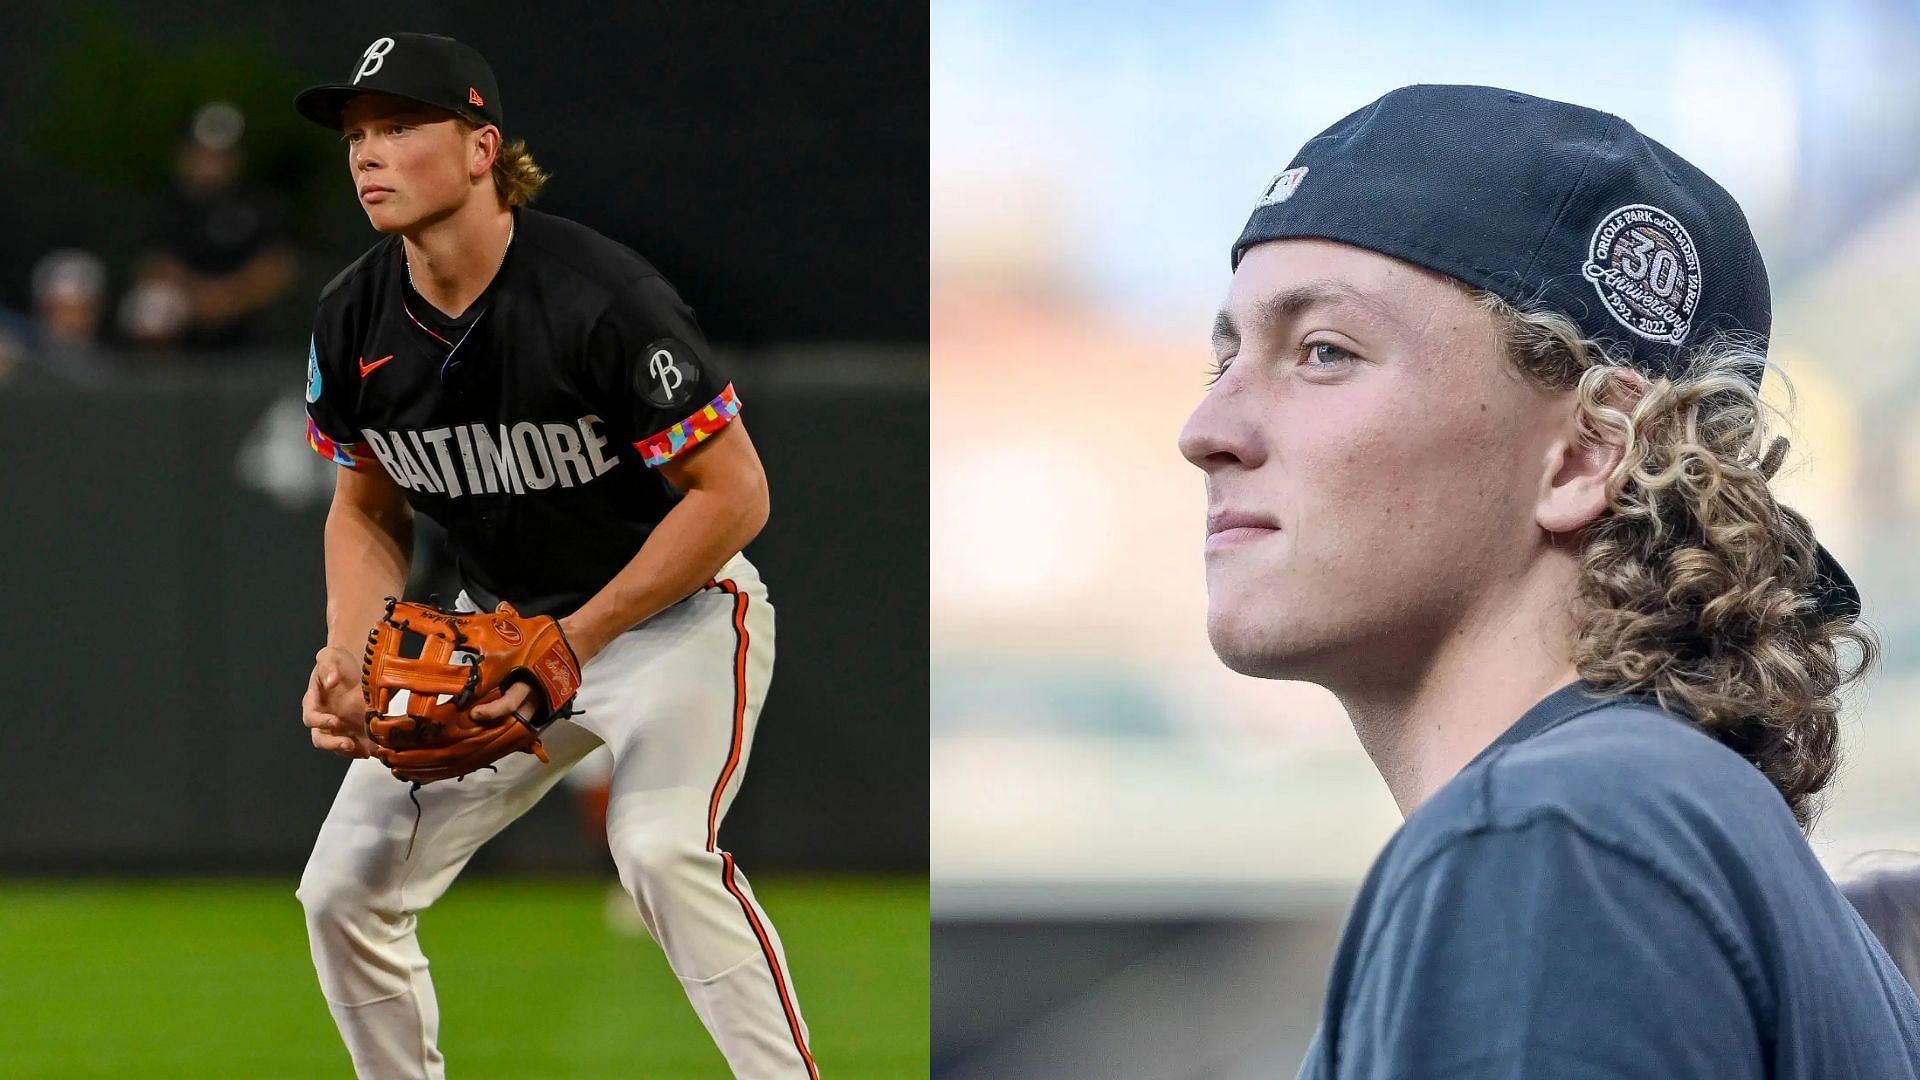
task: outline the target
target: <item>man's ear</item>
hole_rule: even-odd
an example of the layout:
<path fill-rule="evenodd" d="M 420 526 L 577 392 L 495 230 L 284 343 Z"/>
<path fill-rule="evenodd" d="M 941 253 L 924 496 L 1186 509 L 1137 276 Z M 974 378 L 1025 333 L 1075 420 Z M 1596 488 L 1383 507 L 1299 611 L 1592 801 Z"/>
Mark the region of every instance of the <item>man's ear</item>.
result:
<path fill-rule="evenodd" d="M 1625 454 L 1626 433 L 1618 428 L 1584 423 L 1578 411 L 1578 398 L 1574 395 L 1565 418 L 1563 433 L 1548 446 L 1543 481 L 1535 511 L 1535 522 L 1547 532 L 1558 535 L 1576 532 L 1604 514 L 1610 505 L 1610 483 Z M 1644 375 L 1623 367 L 1612 371 L 1601 398 L 1627 414 L 1648 388 Z"/>
<path fill-rule="evenodd" d="M 487 125 L 475 130 L 475 140 L 472 146 L 469 171 L 471 180 L 479 180 L 489 173 L 501 147 L 501 133 L 495 125 Z"/>

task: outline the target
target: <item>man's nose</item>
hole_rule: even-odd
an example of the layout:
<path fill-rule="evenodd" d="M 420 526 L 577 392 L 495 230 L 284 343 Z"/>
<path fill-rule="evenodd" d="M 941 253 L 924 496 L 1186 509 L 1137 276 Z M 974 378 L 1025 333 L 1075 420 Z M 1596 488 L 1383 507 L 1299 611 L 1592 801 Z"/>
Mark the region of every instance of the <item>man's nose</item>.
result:
<path fill-rule="evenodd" d="M 1199 401 L 1178 435 L 1178 446 L 1183 457 L 1208 473 L 1235 463 L 1247 467 L 1258 465 L 1264 455 L 1256 426 L 1247 417 L 1245 398 L 1223 383 L 1218 383 Z"/>

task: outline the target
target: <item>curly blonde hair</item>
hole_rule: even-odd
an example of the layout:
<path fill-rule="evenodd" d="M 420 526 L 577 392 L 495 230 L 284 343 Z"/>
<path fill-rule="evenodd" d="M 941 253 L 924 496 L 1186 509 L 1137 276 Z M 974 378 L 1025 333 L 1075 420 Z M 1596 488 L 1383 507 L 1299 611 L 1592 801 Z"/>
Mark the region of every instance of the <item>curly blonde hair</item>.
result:
<path fill-rule="evenodd" d="M 502 207 L 516 207 L 525 205 L 535 198 L 551 175 L 535 162 L 523 139 L 506 142 L 503 135 L 501 146 L 490 169 Z M 485 125 L 484 121 L 461 114 L 456 114 L 464 135 Z"/>
<path fill-rule="evenodd" d="M 1876 636 L 1856 620 L 1825 617 L 1815 597 L 1816 545 L 1807 519 L 1777 501 L 1770 485 L 1788 444 L 1771 433 L 1771 418 L 1755 384 L 1769 364 L 1757 342 L 1723 334 L 1690 353 L 1673 377 L 1650 377 L 1628 367 L 1561 313 L 1523 310 L 1483 290 L 1474 299 L 1491 315 L 1511 363 L 1532 383 L 1550 390 L 1575 392 L 1584 437 L 1619 444 L 1625 450 L 1609 481 L 1610 511 L 1586 527 L 1578 539 L 1582 573 L 1574 611 L 1578 637 L 1573 660 L 1580 677 L 1605 692 L 1648 694 L 1745 757 L 1775 785 L 1804 831 L 1811 831 L 1820 809 L 1814 798 L 1833 778 L 1839 760 L 1838 715 L 1840 694 L 1864 676 L 1879 656 Z"/>

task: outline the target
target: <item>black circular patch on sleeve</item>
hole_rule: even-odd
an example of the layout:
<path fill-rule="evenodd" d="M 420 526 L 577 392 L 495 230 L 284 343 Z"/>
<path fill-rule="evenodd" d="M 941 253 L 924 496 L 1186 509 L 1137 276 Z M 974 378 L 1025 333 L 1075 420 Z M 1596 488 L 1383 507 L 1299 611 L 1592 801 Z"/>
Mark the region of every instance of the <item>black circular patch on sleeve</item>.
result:
<path fill-rule="evenodd" d="M 651 343 L 635 358 L 632 369 L 635 388 L 643 399 L 654 408 L 669 409 L 684 407 L 692 400 L 700 383 L 701 373 L 692 349 L 675 338 L 662 338 Z"/>

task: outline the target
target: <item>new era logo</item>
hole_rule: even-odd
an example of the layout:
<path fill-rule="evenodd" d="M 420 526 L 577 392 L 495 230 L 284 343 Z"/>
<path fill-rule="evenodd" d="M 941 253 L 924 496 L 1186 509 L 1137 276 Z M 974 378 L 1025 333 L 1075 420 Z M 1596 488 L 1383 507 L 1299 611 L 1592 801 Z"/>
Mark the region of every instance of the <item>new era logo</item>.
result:
<path fill-rule="evenodd" d="M 486 104 L 476 88 L 469 87 L 469 103 L 478 107 L 484 107 Z"/>

